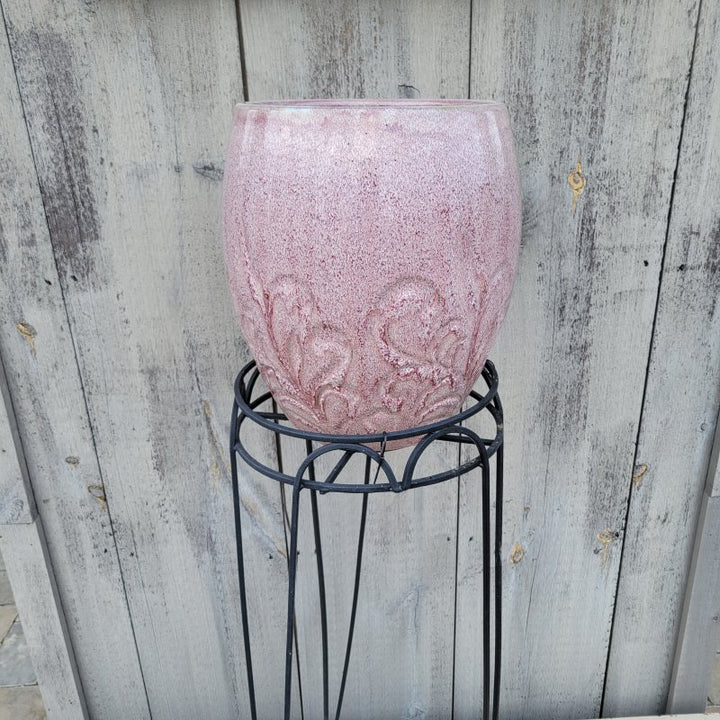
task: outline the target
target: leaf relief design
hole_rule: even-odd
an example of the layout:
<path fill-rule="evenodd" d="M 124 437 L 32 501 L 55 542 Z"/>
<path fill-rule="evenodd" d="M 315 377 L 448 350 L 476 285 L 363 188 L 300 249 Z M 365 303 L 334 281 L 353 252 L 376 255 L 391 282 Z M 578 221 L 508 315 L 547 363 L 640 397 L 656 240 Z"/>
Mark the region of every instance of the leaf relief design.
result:
<path fill-rule="evenodd" d="M 345 333 L 324 323 L 310 288 L 299 280 L 290 276 L 280 276 L 273 281 L 265 291 L 259 293 L 257 282 L 250 286 L 256 312 L 244 314 L 242 324 L 263 376 L 276 400 L 290 417 L 300 424 L 313 430 L 342 432 L 348 417 L 353 416 L 359 399 L 344 383 L 353 355 L 353 349 Z M 253 321 L 259 309 L 259 322 Z"/>
<path fill-rule="evenodd" d="M 342 433 L 377 432 L 428 423 L 457 413 L 484 361 L 479 343 L 487 334 L 488 325 L 499 325 L 502 309 L 487 304 L 488 288 L 484 280 L 463 299 L 467 308 L 451 306 L 432 282 L 422 278 L 404 278 L 380 294 L 360 325 L 360 337 L 353 342 L 343 330 L 329 325 L 321 314 L 309 285 L 286 274 L 275 279 L 262 290 L 254 278 L 249 281 L 252 306 L 241 314 L 241 323 L 267 385 L 284 412 L 300 427 L 317 431 Z"/>

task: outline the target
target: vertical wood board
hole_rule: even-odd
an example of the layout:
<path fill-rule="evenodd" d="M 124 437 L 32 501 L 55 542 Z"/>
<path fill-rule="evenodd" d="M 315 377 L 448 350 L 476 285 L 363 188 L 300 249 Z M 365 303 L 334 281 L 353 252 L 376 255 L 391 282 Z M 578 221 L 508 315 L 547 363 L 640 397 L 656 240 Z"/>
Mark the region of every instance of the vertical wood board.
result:
<path fill-rule="evenodd" d="M 705 483 L 720 399 L 720 315 L 717 308 L 720 293 L 720 141 L 717 130 L 720 120 L 720 63 L 717 50 L 720 9 L 716 3 L 702 3 L 678 163 L 637 452 L 637 466 L 633 482 L 607 680 L 605 711 L 609 716 L 664 711 L 702 493 Z"/>
<path fill-rule="evenodd" d="M 247 713 L 227 452 L 228 424 L 234 374 L 246 360 L 225 281 L 218 226 L 223 159 L 234 103 L 243 97 L 235 9 L 229 0 L 203 4 L 168 2 L 75 3 L 18 0 L 4 5 L 62 289 L 65 297 L 131 614 L 151 712 L 154 718 L 200 717 L 233 718 Z M 247 541 L 252 558 L 249 580 L 261 590 L 261 615 L 274 598 L 252 571 L 282 569 L 281 557 L 271 564 L 266 559 L 283 535 L 275 502 L 249 483 L 242 500 L 250 512 Z M 269 622 L 259 626 L 257 640 L 272 650 L 274 641 L 263 636 L 275 620 L 271 612 Z M 128 683 L 128 675 L 117 671 L 103 675 L 106 684 Z M 114 717 L 142 716 L 127 711 Z M 138 688 L 126 698 L 142 697 Z"/>
<path fill-rule="evenodd" d="M 313 97 L 337 98 L 348 97 L 467 97 L 468 83 L 470 0 L 454 0 L 444 3 L 404 0 L 362 2 L 317 0 L 243 0 L 240 5 L 249 100 Z"/>
<path fill-rule="evenodd" d="M 3 402 L 0 406 L 0 525 L 32 522 L 37 514 L 24 456 L 2 362 L 0 357 L 0 398 Z"/>
<path fill-rule="evenodd" d="M 706 708 L 711 673 L 720 637 L 720 560 L 717 549 L 720 544 L 720 498 L 704 494 L 697 526 L 697 534 L 679 626 L 679 636 L 673 664 L 666 711 L 676 714 L 691 712 L 702 712 Z"/>
<path fill-rule="evenodd" d="M 572 3 L 511 3 L 501 1 L 473 3 L 471 96 L 505 101 L 515 129 L 523 187 L 523 239 L 517 283 L 510 309 L 493 355 L 500 372 L 507 442 L 504 547 L 504 646 L 502 714 L 515 718 L 556 719 L 596 715 L 600 709 L 631 468 L 640 409 L 694 30 L 694 3 Z M 461 489 L 458 576 L 458 613 L 478 596 L 480 578 L 468 538 L 477 536 L 478 485 L 467 483 Z M 478 701 L 478 689 L 464 693 L 475 667 L 470 660 L 479 641 L 478 627 L 465 626 L 457 641 L 456 717 L 468 717 Z M 569 175 L 579 170 L 587 183 L 574 204 Z"/>
<path fill-rule="evenodd" d="M 706 492 L 709 496 L 714 497 L 720 496 L 720 425 L 720 416 L 716 421 L 716 426 L 709 466 L 708 475 L 706 481 Z"/>
<path fill-rule="evenodd" d="M 56 268 L 24 115 L 34 112 L 22 106 L 4 27 L 0 39 L 3 71 L 0 75 L 2 141 L 0 145 L 0 308 L 0 346 L 10 395 L 33 491 L 48 539 L 48 552 L 59 591 L 90 714 L 99 717 L 148 717 L 147 703 L 113 535 L 113 528 L 103 500 L 103 480 L 97 461 L 62 292 Z M 13 24 L 9 5 L 1 6 L 17 51 L 30 41 L 48 44 L 53 35 L 37 28 L 22 32 Z M 24 71 L 45 72 L 38 54 L 21 50 L 19 60 Z M 35 605 L 23 606 L 23 598 L 17 600 L 26 623 L 40 625 L 46 620 L 33 615 L 43 607 Z M 14 14 L 31 21 L 30 8 L 21 4 Z M 25 572 L 22 555 L 6 560 L 17 565 L 19 573 Z M 63 56 L 56 58 L 55 70 L 66 73 Z M 21 543 L 8 543 L 8 552 L 20 552 Z M 64 40 L 60 37 L 55 52 L 62 53 Z M 52 68 L 53 57 L 43 57 L 44 62 Z M 56 137 L 56 150 L 62 153 L 62 144 Z"/>
<path fill-rule="evenodd" d="M 48 720 L 87 720 L 89 716 L 57 589 L 40 517 L 31 523 L 0 526 L 0 546 L 12 583 L 13 593 L 20 612 L 24 633 L 40 688 Z"/>

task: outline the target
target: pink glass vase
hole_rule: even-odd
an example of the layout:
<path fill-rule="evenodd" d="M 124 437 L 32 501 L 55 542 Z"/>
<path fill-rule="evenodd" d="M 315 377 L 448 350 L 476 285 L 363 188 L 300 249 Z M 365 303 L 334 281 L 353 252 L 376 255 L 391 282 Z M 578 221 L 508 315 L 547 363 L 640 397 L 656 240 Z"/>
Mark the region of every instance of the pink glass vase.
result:
<path fill-rule="evenodd" d="M 225 256 L 231 288 L 242 329 L 262 375 L 282 410 L 299 429 L 341 434 L 380 433 L 426 424 L 457 412 L 476 381 L 505 314 L 514 280 L 520 238 L 521 212 L 518 170 L 506 108 L 498 103 L 455 100 L 420 101 L 394 100 L 303 101 L 246 103 L 237 107 L 225 171 L 223 207 Z"/>

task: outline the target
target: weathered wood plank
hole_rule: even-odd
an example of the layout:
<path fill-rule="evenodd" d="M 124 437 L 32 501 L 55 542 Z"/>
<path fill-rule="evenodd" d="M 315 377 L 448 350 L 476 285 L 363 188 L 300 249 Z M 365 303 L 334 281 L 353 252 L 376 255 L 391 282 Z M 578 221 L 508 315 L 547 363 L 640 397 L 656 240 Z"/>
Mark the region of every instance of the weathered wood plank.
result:
<path fill-rule="evenodd" d="M 720 496 L 720 422 L 716 421 L 716 428 L 715 435 L 712 446 L 712 451 L 709 466 L 708 476 L 706 482 L 706 487 L 708 494 L 712 497 L 716 497 Z"/>
<path fill-rule="evenodd" d="M 452 662 L 457 484 L 451 483 L 398 496 L 372 497 L 369 502 L 361 588 L 354 644 L 342 717 L 448 717 L 452 711 Z M 467 97 L 470 2 L 437 3 L 396 1 L 388 3 L 242 2 L 241 13 L 249 99 L 304 97 Z M 330 638 L 330 708 L 332 714 L 338 692 L 351 604 L 356 543 L 361 507 L 361 497 L 321 496 L 319 501 L 327 583 Z M 298 626 L 305 717 L 322 717 L 322 694 L 319 611 L 309 499 L 303 500 L 303 533 L 300 546 L 298 601 Z M 423 469 L 430 473 L 456 461 L 457 451 L 436 449 L 424 459 Z M 295 470 L 304 454 L 304 447 L 288 441 L 281 450 L 286 471 Z M 361 481 L 364 463 L 358 458 L 345 471 L 356 481 Z M 393 465 L 401 466 L 409 452 L 395 450 L 388 455 Z M 318 477 L 328 470 L 330 459 L 318 463 Z"/>
<path fill-rule="evenodd" d="M 717 54 L 720 10 L 717 3 L 702 3 L 664 259 L 648 377 L 637 450 L 637 467 L 632 488 L 609 665 L 604 709 L 607 716 L 664 711 L 672 670 L 674 641 L 677 637 L 701 498 L 709 461 L 720 398 L 720 314 L 716 308 L 720 294 L 720 139 L 717 130 L 720 119 L 720 59 Z"/>
<path fill-rule="evenodd" d="M 302 97 L 467 97 L 468 85 L 470 0 L 455 0 L 441 4 L 428 0 L 401 0 L 364 2 L 309 0 L 245 0 L 240 3 L 248 93 L 251 100 Z"/>
<path fill-rule="evenodd" d="M 219 236 L 220 182 L 232 107 L 243 96 L 235 10 L 232 0 L 216 0 L 199 7 L 193 2 L 142 2 L 90 3 L 8 0 L 5 10 L 54 250 L 75 344 L 144 677 L 153 718 L 248 716 L 234 551 L 231 495 L 227 466 L 227 435 L 233 377 L 247 356 L 237 328 L 226 283 Z M 284 564 L 280 551 L 282 524 L 275 492 L 249 481 L 244 487 L 249 583 L 257 592 L 251 608 L 254 619 L 269 618 L 255 625 L 254 641 L 274 658 L 273 626 L 282 642 L 282 608 L 275 608 L 272 578 L 280 579 Z M 268 699 L 261 716 L 277 717 L 277 674 L 261 672 L 256 677 L 260 692 Z M 104 675 L 105 684 L 129 681 L 124 672 Z M 129 711 L 104 717 L 136 716 Z"/>
<path fill-rule="evenodd" d="M 1 357 L 0 360 L 0 397 L 3 402 L 0 406 L 0 525 L 32 522 L 37 513 L 28 475 L 25 459 L 20 441 Z"/>
<path fill-rule="evenodd" d="M 0 526 L 0 546 L 11 581 L 15 600 L 19 609 L 25 635 L 49 720 L 87 720 L 88 714 L 85 700 L 48 552 L 40 518 L 36 518 L 32 523 Z"/>
<path fill-rule="evenodd" d="M 673 713 L 702 712 L 706 706 L 711 673 L 720 637 L 720 557 L 717 550 L 720 545 L 720 498 L 704 494 L 697 526 L 697 532 L 679 628 L 679 637 L 674 659 L 667 703 L 667 711 Z"/>
<path fill-rule="evenodd" d="M 147 704 L 110 520 L 102 499 L 102 479 L 95 452 L 62 293 L 53 255 L 27 131 L 5 30 L 0 35 L 0 116 L 0 218 L 0 346 L 18 430 L 34 494 L 49 542 L 49 551 L 90 713 L 95 717 L 148 717 Z M 21 48 L 35 32 L 34 41 L 48 43 L 54 34 L 33 28 L 14 34 L 24 70 L 31 68 L 44 80 L 37 54 L 24 53 Z M 23 597 L 17 600 L 25 622 L 41 628 L 46 619 L 33 616 L 42 606 L 23 606 Z M 21 15 L 31 24 L 30 9 L 20 5 L 13 14 L 6 3 L 3 8 L 6 18 Z M 36 570 L 22 567 L 23 551 L 19 557 L 5 560 L 18 566 L 18 574 Z M 17 552 L 22 546 L 19 540 L 8 545 L 8 552 Z M 65 73 L 61 57 L 55 68 Z M 58 51 L 65 47 L 61 37 Z"/>
<path fill-rule="evenodd" d="M 694 30 L 695 2 L 640 3 L 512 2 L 498 1 L 473 4 L 471 96 L 501 99 L 508 105 L 516 133 L 524 195 L 524 230 L 517 285 L 510 310 L 493 356 L 500 370 L 507 434 L 504 563 L 504 646 L 502 715 L 515 718 L 554 719 L 597 715 L 600 708 L 635 437 L 639 416 Z M 477 651 L 480 623 L 460 622 L 479 595 L 481 573 L 469 537 L 477 537 L 478 485 L 468 482 L 462 485 L 459 539 L 456 717 L 468 717 L 479 702 Z M 588 182 L 575 207 L 568 176 L 579 168 Z"/>
<path fill-rule="evenodd" d="M 708 715 L 704 713 L 697 714 L 693 713 L 694 714 L 672 715 L 664 715 L 660 716 L 654 715 L 650 716 L 627 718 L 622 718 L 617 720 L 671 720 L 671 718 L 675 718 L 678 720 L 707 720 Z"/>

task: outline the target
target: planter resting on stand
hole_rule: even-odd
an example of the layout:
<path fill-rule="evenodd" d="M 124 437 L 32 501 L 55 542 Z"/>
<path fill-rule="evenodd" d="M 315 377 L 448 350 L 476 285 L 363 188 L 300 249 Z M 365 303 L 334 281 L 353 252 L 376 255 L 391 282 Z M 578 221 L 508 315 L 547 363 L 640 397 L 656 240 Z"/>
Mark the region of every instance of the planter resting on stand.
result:
<path fill-rule="evenodd" d="M 356 576 L 346 654 L 335 717 L 339 717 L 347 677 L 359 584 L 368 494 L 390 490 L 399 492 L 453 478 L 481 468 L 483 488 L 484 719 L 490 718 L 490 457 L 496 453 L 495 669 L 492 716 L 497 717 L 500 645 L 500 537 L 502 478 L 502 415 L 494 366 L 485 360 L 507 310 L 519 251 L 521 216 L 518 172 L 506 108 L 499 103 L 464 100 L 302 100 L 242 104 L 237 107 L 225 170 L 223 209 L 225 255 L 230 285 L 244 335 L 256 360 L 237 376 L 231 433 L 232 472 L 243 625 L 252 716 L 257 717 L 242 550 L 237 454 L 260 473 L 293 487 L 285 673 L 285 718 L 289 718 L 300 491 L 310 490 L 317 555 L 323 649 L 324 717 L 329 718 L 327 631 L 324 580 L 317 493 L 346 492 L 362 494 L 362 517 L 356 556 Z M 251 424 L 271 433 L 305 439 L 307 456 L 293 476 L 261 464 L 247 447 L 241 432 Z M 430 476 L 415 477 L 416 463 L 428 445 L 439 442 L 462 443 L 478 451 L 472 460 Z M 459 423 L 482 410 L 494 421 L 495 437 L 486 440 Z M 417 443 L 399 479 L 386 460 L 385 451 Z M 344 470 L 352 455 L 365 454 L 364 483 L 346 483 Z M 328 477 L 317 479 L 315 459 L 331 452 L 341 453 Z M 471 391 L 481 372 L 489 391 L 484 395 Z M 260 375 L 270 390 L 253 396 Z M 469 395 L 474 404 L 460 412 Z"/>
<path fill-rule="evenodd" d="M 225 254 L 230 285 L 242 329 L 261 374 L 281 408 L 297 428 L 331 434 L 363 434 L 394 431 L 429 423 L 457 413 L 477 380 L 507 309 L 517 264 L 521 222 L 518 172 L 506 108 L 501 104 L 470 101 L 367 101 L 251 102 L 237 107 L 225 171 L 223 213 Z"/>

